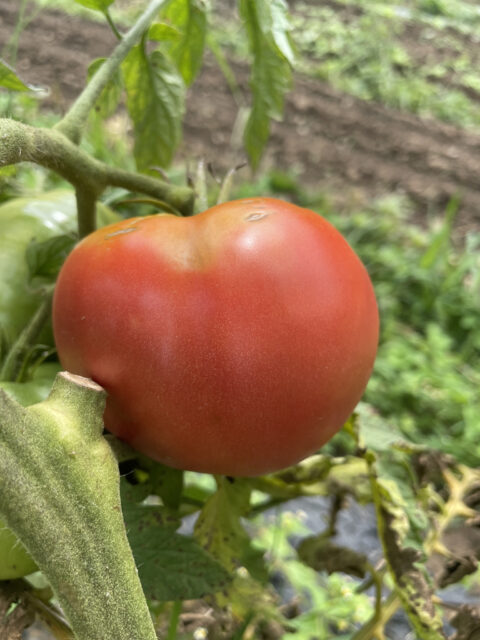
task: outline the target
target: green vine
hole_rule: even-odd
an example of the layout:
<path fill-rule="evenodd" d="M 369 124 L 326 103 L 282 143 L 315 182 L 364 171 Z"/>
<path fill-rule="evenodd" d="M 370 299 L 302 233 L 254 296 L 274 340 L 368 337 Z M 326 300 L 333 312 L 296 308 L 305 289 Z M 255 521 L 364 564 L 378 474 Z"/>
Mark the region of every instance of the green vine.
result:
<path fill-rule="evenodd" d="M 118 464 L 107 442 L 102 435 L 105 394 L 101 387 L 86 379 L 65 372 L 58 375 L 47 401 L 24 409 L 4 392 L 0 392 L 0 514 L 12 531 L 21 539 L 40 568 L 48 578 L 78 640 L 156 640 L 156 636 L 126 535 L 120 503 Z"/>
<path fill-rule="evenodd" d="M 0 167 L 27 161 L 33 162 L 56 172 L 70 182 L 76 189 L 79 206 L 79 229 L 81 237 L 94 230 L 94 212 L 92 216 L 92 204 L 108 186 L 119 186 L 129 190 L 142 192 L 157 199 L 166 201 L 185 215 L 192 213 L 194 197 L 193 191 L 187 187 L 172 185 L 164 181 L 145 175 L 133 173 L 110 166 L 97 160 L 81 149 L 62 133 L 57 130 L 36 128 L 11 119 L 0 118 L 0 137 L 2 144 L 0 151 Z"/>

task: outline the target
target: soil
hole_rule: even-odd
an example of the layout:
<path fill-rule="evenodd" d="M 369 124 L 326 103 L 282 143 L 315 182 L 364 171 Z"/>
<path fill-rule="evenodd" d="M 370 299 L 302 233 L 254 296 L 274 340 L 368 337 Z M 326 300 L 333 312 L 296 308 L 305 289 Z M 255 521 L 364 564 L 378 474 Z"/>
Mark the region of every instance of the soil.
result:
<path fill-rule="evenodd" d="M 351 97 L 318 80 L 297 76 L 294 88 L 287 100 L 284 120 L 274 124 L 262 168 L 293 169 L 303 184 L 335 194 L 339 206 L 362 205 L 377 196 L 393 192 L 406 194 L 413 200 L 419 221 L 436 212 L 441 213 L 452 196 L 459 193 L 462 199 L 461 210 L 457 220 L 457 231 L 480 227 L 480 131 L 465 130 L 433 119 L 423 118 Z M 46 105 L 63 112 L 83 86 L 88 64 L 96 57 L 108 55 L 115 43 L 113 35 L 103 24 L 93 23 L 52 11 L 42 11 L 21 34 L 17 70 L 25 80 L 51 88 Z M 190 90 L 184 130 L 184 142 L 178 157 L 193 162 L 200 157 L 212 162 L 219 173 L 245 159 L 236 131 L 238 107 L 221 72 L 213 61 L 208 60 L 203 71 Z M 10 37 L 17 18 L 18 4 L 15 0 L 2 0 L 0 8 L 0 47 Z M 248 99 L 248 70 L 244 66 L 234 65 L 242 96 Z M 415 26 L 405 31 L 405 37 L 412 42 L 412 55 L 429 55 L 433 52 L 415 50 Z"/>

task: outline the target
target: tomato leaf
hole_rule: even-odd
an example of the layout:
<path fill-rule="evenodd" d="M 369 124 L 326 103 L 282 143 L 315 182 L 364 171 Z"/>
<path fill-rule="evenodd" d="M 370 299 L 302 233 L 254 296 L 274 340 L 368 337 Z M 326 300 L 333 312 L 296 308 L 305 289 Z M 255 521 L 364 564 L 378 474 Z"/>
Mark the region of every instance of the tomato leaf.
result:
<path fill-rule="evenodd" d="M 156 22 L 150 26 L 148 33 L 148 39 L 158 42 L 173 41 L 178 41 L 182 36 L 181 31 L 174 26 L 163 22 Z"/>
<path fill-rule="evenodd" d="M 104 118 L 108 117 L 114 113 L 118 105 L 123 88 L 123 79 L 120 71 L 116 71 L 114 75 L 97 100 L 96 105 L 96 109 L 99 115 Z M 89 82 L 93 76 L 106 59 L 104 58 L 98 58 L 89 65 L 87 73 L 87 78 Z"/>
<path fill-rule="evenodd" d="M 410 466 L 410 456 L 424 449 L 406 441 L 396 429 L 390 426 L 366 405 L 360 405 L 347 427 L 355 438 L 368 463 L 370 480 L 377 515 L 378 529 L 388 567 L 398 595 L 418 637 L 425 640 L 439 640 L 445 638 L 442 632 L 442 620 L 432 603 L 433 589 L 425 564 L 426 556 L 424 547 L 425 533 L 428 526 L 428 519 L 422 508 L 422 494 Z"/>
<path fill-rule="evenodd" d="M 27 406 L 41 402 L 46 399 L 50 392 L 56 375 L 61 369 L 60 364 L 55 362 L 48 362 L 38 366 L 31 378 L 24 382 L 16 382 L 4 381 L 0 382 L 0 388 L 13 397 L 19 403 L 23 406 Z"/>
<path fill-rule="evenodd" d="M 244 141 L 252 167 L 257 168 L 270 132 L 270 119 L 280 119 L 283 113 L 284 97 L 291 85 L 291 65 L 293 61 L 293 52 L 288 31 L 287 8 L 284 0 L 239 0 L 240 14 L 245 23 L 250 49 L 253 59 L 250 83 L 253 98 L 251 110 L 244 132 Z"/>
<path fill-rule="evenodd" d="M 378 452 L 389 452 L 393 449 L 413 453 L 421 451 L 425 449 L 425 447 L 418 445 L 407 440 L 404 434 L 394 425 L 385 420 L 371 405 L 364 403 L 360 403 L 357 407 L 350 426 L 357 430 L 357 436 L 360 442 L 360 446 L 367 447 L 373 451 Z"/>
<path fill-rule="evenodd" d="M 168 166 L 181 139 L 181 124 L 184 108 L 185 87 L 181 77 L 173 65 L 161 51 L 157 50 L 148 56 L 142 45 L 137 45 L 130 52 L 122 66 L 127 95 L 127 108 L 134 125 L 135 136 L 134 153 L 138 169 L 145 170 L 154 165 Z"/>
<path fill-rule="evenodd" d="M 442 619 L 432 602 L 434 591 L 424 563 L 425 559 L 422 545 L 411 544 L 411 507 L 403 498 L 397 483 L 376 464 L 371 463 L 371 477 L 378 524 L 378 530 L 391 576 L 394 582 L 396 591 L 400 599 L 418 638 L 425 640 L 445 640 Z"/>
<path fill-rule="evenodd" d="M 379 454 L 376 464 L 376 469 L 378 481 L 390 486 L 390 493 L 399 494 L 397 503 L 402 505 L 401 512 L 398 516 L 397 523 L 403 517 L 405 521 L 404 528 L 406 532 L 405 542 L 420 550 L 424 530 L 428 524 L 418 500 L 418 487 L 414 485 L 412 476 L 409 470 L 411 456 L 425 451 L 425 447 L 410 442 L 397 430 L 395 426 L 390 424 L 368 405 L 361 402 L 356 408 L 354 418 L 347 426 L 353 433 L 361 450 L 366 450 L 365 458 Z"/>
<path fill-rule="evenodd" d="M 263 553 L 252 546 L 250 539 L 243 527 L 241 519 L 248 509 L 250 490 L 248 484 L 236 479 L 233 485 L 226 480 L 221 480 L 217 492 L 207 501 L 200 514 L 195 526 L 195 536 L 202 546 L 214 556 L 230 572 L 242 566 L 246 568 L 252 576 L 261 581 L 266 581 L 267 574 L 263 561 Z"/>
<path fill-rule="evenodd" d="M 22 81 L 11 67 L 4 61 L 0 59 L 0 86 L 10 90 L 17 91 L 27 91 L 33 88 L 29 86 Z"/>
<path fill-rule="evenodd" d="M 56 277 L 67 256 L 72 249 L 77 239 L 72 235 L 58 235 L 41 242 L 33 240 L 27 247 L 26 252 L 26 258 L 28 269 L 28 275 L 30 282 L 35 278 L 45 278 L 50 280 Z"/>
<path fill-rule="evenodd" d="M 169 512 L 161 507 L 136 504 L 128 499 L 136 494 L 124 479 L 122 481 L 122 505 L 128 537 L 145 594 L 147 598 L 162 601 L 199 598 L 222 589 L 230 580 L 228 572 L 193 539 L 176 533 L 177 519 L 169 517 Z"/>
<path fill-rule="evenodd" d="M 168 48 L 168 52 L 174 61 L 187 86 L 191 84 L 201 67 L 205 43 L 207 27 L 207 3 L 203 0 L 172 0 L 168 5 L 162 16 L 183 34 L 180 40 L 171 44 Z"/>
<path fill-rule="evenodd" d="M 87 8 L 105 13 L 109 6 L 113 4 L 114 0 L 75 0 L 75 2 Z"/>
<path fill-rule="evenodd" d="M 141 468 L 148 472 L 149 478 L 148 482 L 151 489 L 151 493 L 160 497 L 166 507 L 173 509 L 178 509 L 182 497 L 184 472 L 180 470 L 156 462 L 142 455 L 141 460 Z"/>

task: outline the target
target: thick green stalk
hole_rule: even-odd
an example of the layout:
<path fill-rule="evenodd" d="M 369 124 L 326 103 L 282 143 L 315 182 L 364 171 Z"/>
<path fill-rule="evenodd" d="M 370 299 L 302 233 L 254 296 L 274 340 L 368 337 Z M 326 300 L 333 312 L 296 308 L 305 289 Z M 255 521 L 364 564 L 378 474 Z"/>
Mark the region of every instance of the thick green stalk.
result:
<path fill-rule="evenodd" d="M 77 216 L 79 237 L 82 238 L 86 236 L 96 228 L 96 193 L 93 189 L 89 190 L 81 187 L 77 187 L 76 190 Z"/>
<path fill-rule="evenodd" d="M 43 403 L 24 408 L 0 391 L 0 515 L 15 534 L 19 537 L 49 581 L 78 640 L 156 640 L 155 632 L 127 539 L 121 511 L 118 464 L 108 444 L 102 435 L 105 395 L 102 388 L 87 379 L 61 372 L 57 377 L 50 395 Z"/>
<path fill-rule="evenodd" d="M 86 121 L 91 110 L 99 96 L 131 49 L 139 40 L 152 21 L 156 14 L 167 0 L 152 0 L 145 11 L 133 26 L 124 36 L 108 59 L 99 68 L 62 120 L 56 125 L 56 129 L 61 132 L 71 140 L 78 144 Z"/>
<path fill-rule="evenodd" d="M 25 161 L 33 162 L 56 172 L 74 185 L 76 189 L 89 194 L 93 194 L 97 197 L 109 186 L 119 186 L 129 190 L 144 193 L 156 199 L 165 201 L 185 215 L 190 215 L 193 209 L 194 193 L 189 187 L 177 186 L 158 179 L 109 166 L 97 160 L 81 149 L 59 131 L 55 130 L 36 128 L 11 119 L 0 118 L 0 167 L 19 163 Z M 85 224 L 81 226 L 83 230 L 89 225 Z M 91 225 L 92 217 L 87 224 Z"/>

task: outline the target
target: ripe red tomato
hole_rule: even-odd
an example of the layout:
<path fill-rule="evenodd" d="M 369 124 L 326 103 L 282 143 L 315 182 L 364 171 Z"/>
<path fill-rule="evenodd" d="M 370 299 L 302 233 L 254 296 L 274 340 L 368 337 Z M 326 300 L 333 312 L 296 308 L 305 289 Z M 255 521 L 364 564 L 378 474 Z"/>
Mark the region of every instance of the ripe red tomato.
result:
<path fill-rule="evenodd" d="M 105 427 L 140 451 L 170 466 L 205 472 L 249 477 L 284 468 L 317 450 L 343 425 L 362 395 L 374 363 L 378 337 L 378 313 L 373 288 L 365 267 L 338 231 L 316 213 L 276 199 L 256 198 L 223 203 L 189 219 L 165 214 L 131 219 L 100 229 L 83 240 L 68 257 L 59 276 L 54 301 L 54 331 L 61 364 L 70 371 L 93 378 L 108 391 Z"/>

